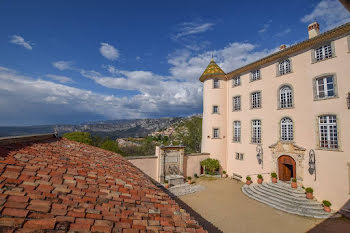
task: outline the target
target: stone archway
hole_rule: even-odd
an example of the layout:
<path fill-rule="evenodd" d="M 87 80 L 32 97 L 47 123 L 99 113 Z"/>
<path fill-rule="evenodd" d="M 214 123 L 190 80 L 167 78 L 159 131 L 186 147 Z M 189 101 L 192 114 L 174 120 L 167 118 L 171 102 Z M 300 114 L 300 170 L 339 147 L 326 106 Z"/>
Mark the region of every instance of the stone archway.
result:
<path fill-rule="evenodd" d="M 268 147 L 271 149 L 272 155 L 272 164 L 273 162 L 272 169 L 273 167 L 275 172 L 279 172 L 279 166 L 278 159 L 283 156 L 288 156 L 292 159 L 293 159 L 295 163 L 294 168 L 295 166 L 295 172 L 294 170 L 295 178 L 299 181 L 303 181 L 304 160 L 304 156 L 306 149 L 303 148 L 299 146 L 295 145 L 295 143 L 279 141 L 278 142 Z"/>
<path fill-rule="evenodd" d="M 296 178 L 296 164 L 295 160 L 291 157 L 287 155 L 283 155 L 278 158 L 278 174 L 279 180 L 284 181 L 289 181 L 293 178 Z"/>

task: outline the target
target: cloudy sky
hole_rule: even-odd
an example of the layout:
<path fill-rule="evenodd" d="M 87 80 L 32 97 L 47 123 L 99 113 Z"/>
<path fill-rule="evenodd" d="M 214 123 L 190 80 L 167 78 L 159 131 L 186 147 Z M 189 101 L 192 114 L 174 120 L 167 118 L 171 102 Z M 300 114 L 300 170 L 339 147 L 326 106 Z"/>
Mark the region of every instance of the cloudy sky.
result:
<path fill-rule="evenodd" d="M 292 45 L 307 38 L 307 25 L 316 20 L 321 24 L 321 32 L 350 21 L 350 15 L 336 0 L 299 0 L 289 1 L 288 5 L 280 1 L 242 1 L 220 0 L 134 1 L 81 0 L 69 1 L 48 0 L 38 1 L 2 0 L 0 6 L 0 126 L 66 123 L 76 123 L 93 120 L 116 119 L 149 118 L 173 116 L 184 116 L 202 112 L 202 86 L 198 79 L 213 56 L 219 65 L 227 72 L 274 52 L 282 44 Z"/>

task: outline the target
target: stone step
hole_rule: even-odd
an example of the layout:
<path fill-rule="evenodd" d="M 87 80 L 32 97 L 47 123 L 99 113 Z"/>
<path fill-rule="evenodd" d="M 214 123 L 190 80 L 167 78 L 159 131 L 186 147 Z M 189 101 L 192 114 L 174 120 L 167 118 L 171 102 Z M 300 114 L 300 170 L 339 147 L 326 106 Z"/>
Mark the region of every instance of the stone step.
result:
<path fill-rule="evenodd" d="M 316 202 L 310 201 L 305 198 L 301 201 L 302 200 L 297 201 L 290 199 L 288 199 L 288 197 L 279 196 L 268 192 L 269 191 L 263 191 L 260 187 L 260 185 L 254 185 L 250 187 L 250 188 L 253 193 L 271 201 L 293 208 L 293 207 L 300 208 L 307 208 L 311 210 L 323 210 L 323 208 L 320 204 Z"/>
<path fill-rule="evenodd" d="M 285 200 L 286 196 L 284 194 L 283 198 L 279 198 L 279 196 L 276 196 L 276 190 L 273 190 L 273 192 L 269 193 L 267 187 L 269 187 L 267 184 L 264 188 L 262 185 L 255 184 L 249 185 L 251 186 L 245 185 L 242 188 L 242 192 L 251 198 L 275 208 L 289 213 L 316 218 L 328 218 L 333 214 L 324 212 L 321 204 L 314 201 L 309 200 L 305 198 L 305 202 L 301 203 L 289 200 Z"/>
<path fill-rule="evenodd" d="M 280 195 L 284 197 L 289 197 L 296 200 L 305 200 L 306 194 L 304 193 L 296 193 L 288 192 L 284 190 L 274 186 L 270 186 L 266 184 L 258 185 L 258 187 L 261 187 L 261 189 L 268 191 L 272 193 Z"/>
<path fill-rule="evenodd" d="M 275 183 L 269 182 L 263 183 L 263 184 L 272 188 L 277 188 L 282 191 L 287 193 L 291 193 L 297 195 L 304 195 L 305 197 L 305 190 L 299 187 L 296 189 L 291 188 L 291 185 L 287 183 L 278 181 L 280 182 Z"/>

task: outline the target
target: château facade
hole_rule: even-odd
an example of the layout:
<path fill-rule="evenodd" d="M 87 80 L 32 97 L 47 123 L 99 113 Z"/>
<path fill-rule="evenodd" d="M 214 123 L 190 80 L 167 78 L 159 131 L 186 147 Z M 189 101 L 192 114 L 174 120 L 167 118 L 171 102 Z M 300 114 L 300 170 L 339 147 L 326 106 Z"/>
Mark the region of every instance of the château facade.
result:
<path fill-rule="evenodd" d="M 257 174 L 262 174 L 265 180 L 270 181 L 270 172 L 277 172 L 279 180 L 286 181 L 296 178 L 300 186 L 313 187 L 315 197 L 319 200 L 330 200 L 334 209 L 340 209 L 350 198 L 350 22 L 322 34 L 319 33 L 319 24 L 315 22 L 308 26 L 309 39 L 289 47 L 282 45 L 280 51 L 230 72 L 226 73 L 212 60 L 200 78 L 203 83 L 203 109 L 202 152 L 210 153 L 210 157 L 218 159 L 222 167 L 231 177 L 233 173 L 240 175 L 244 182 L 246 176 L 250 175 L 255 183 Z"/>

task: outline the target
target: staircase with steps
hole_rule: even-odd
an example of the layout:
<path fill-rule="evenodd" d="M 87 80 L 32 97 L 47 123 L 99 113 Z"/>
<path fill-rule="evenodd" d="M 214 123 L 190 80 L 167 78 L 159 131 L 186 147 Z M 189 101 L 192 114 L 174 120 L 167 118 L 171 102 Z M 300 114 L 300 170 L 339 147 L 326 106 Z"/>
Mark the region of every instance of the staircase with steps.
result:
<path fill-rule="evenodd" d="M 244 185 L 242 188 L 242 192 L 251 198 L 275 208 L 289 213 L 316 218 L 328 218 L 334 215 L 334 213 L 328 213 L 323 210 L 323 206 L 318 202 L 314 200 L 310 200 L 306 198 L 304 190 L 298 187 L 297 189 L 292 189 L 288 183 L 280 182 L 276 183 L 266 182 L 262 184 L 258 184 Z"/>

